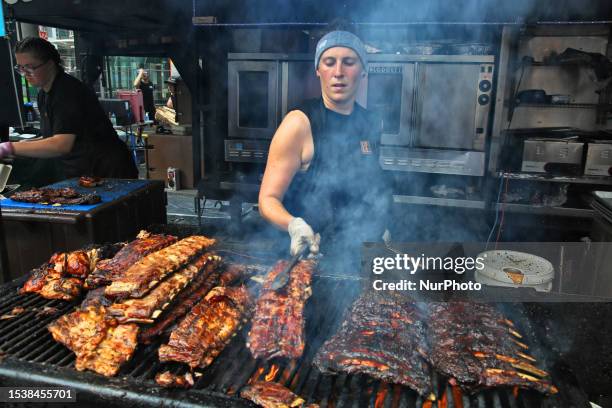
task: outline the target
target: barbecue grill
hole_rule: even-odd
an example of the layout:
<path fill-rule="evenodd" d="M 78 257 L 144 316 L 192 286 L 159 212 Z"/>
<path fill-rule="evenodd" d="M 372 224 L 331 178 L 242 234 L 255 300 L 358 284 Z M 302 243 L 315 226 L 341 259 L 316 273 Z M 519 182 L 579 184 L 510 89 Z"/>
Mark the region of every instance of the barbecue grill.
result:
<path fill-rule="evenodd" d="M 317 402 L 322 406 L 423 407 L 539 407 L 588 407 L 585 395 L 574 385 L 576 381 L 559 367 L 550 372 L 560 392 L 557 396 L 545 397 L 533 391 L 499 388 L 468 395 L 450 386 L 445 378 L 433 375 L 434 387 L 438 400 L 433 403 L 424 399 L 408 388 L 379 382 L 362 375 L 323 376 L 311 363 L 314 355 L 325 339 L 335 332 L 342 319 L 342 314 L 358 293 L 359 279 L 317 277 L 313 283 L 313 295 L 306 309 L 307 325 L 306 329 L 307 343 L 304 355 L 297 361 L 272 360 L 264 362 L 252 359 L 244 341 L 248 327 L 244 328 L 232 341 L 214 363 L 195 376 L 195 386 L 188 390 L 169 390 L 160 388 L 154 381 L 156 373 L 167 370 L 177 374 L 185 373 L 186 367 L 176 364 L 161 364 L 156 357 L 160 342 L 141 347 L 115 378 L 106 378 L 90 372 L 78 372 L 73 368 L 75 358 L 72 352 L 54 341 L 45 326 L 62 314 L 70 312 L 78 303 L 43 299 L 35 295 L 17 295 L 16 290 L 23 283 L 23 279 L 5 285 L 0 293 L 0 314 L 7 314 L 15 307 L 24 307 L 26 311 L 14 319 L 0 320 L 0 348 L 3 357 L 0 363 L 0 377 L 4 386 L 63 386 L 75 389 L 78 401 L 108 405 L 155 406 L 159 405 L 185 407 L 198 405 L 222 407 L 253 406 L 238 396 L 240 389 L 252 380 L 266 380 L 280 382 L 304 398 L 308 403 Z M 57 314 L 41 317 L 35 315 L 45 307 L 57 308 Z M 525 334 L 533 332 L 526 321 L 516 322 Z M 533 344 L 536 354 L 538 345 Z"/>
<path fill-rule="evenodd" d="M 250 382 L 257 380 L 274 381 L 283 384 L 310 403 L 318 403 L 323 407 L 440 407 L 489 407 L 502 408 L 559 407 L 591 407 L 571 371 L 551 352 L 548 345 L 532 343 L 543 337 L 532 325 L 527 315 L 529 310 L 508 303 L 503 305 L 519 330 L 530 340 L 531 353 L 549 372 L 560 393 L 549 398 L 529 389 L 496 388 L 469 395 L 451 386 L 445 377 L 431 373 L 437 401 L 428 401 L 409 388 L 381 382 L 364 375 L 323 375 L 311 363 L 318 349 L 339 327 L 346 311 L 367 283 L 359 277 L 314 276 L 312 287 L 313 294 L 306 305 L 306 346 L 303 356 L 297 360 L 274 359 L 267 362 L 253 359 L 244 343 L 250 326 L 245 326 L 209 367 L 195 371 L 195 386 L 189 389 L 163 389 L 155 383 L 155 374 L 168 370 L 175 374 L 184 374 L 188 367 L 175 363 L 159 363 L 157 351 L 162 339 L 148 345 L 139 345 L 132 359 L 111 379 L 91 372 L 74 370 L 75 355 L 53 339 L 45 327 L 60 316 L 73 310 L 80 303 L 44 299 L 36 295 L 19 295 L 16 290 L 22 286 L 27 276 L 0 286 L 0 316 L 10 313 L 16 307 L 23 307 L 25 312 L 12 319 L 0 320 L 0 385 L 5 386 L 54 386 L 69 387 L 76 390 L 77 402 L 105 406 L 252 407 L 252 403 L 239 397 L 240 390 Z M 253 263 L 253 258 L 241 257 L 240 253 L 254 255 L 259 263 L 269 266 L 277 259 L 276 255 L 258 248 L 251 250 L 240 244 L 232 243 L 229 237 L 221 237 L 220 255 L 231 261 Z M 150 228 L 151 232 L 165 232 L 183 237 L 196 232 L 189 226 L 161 226 Z M 58 309 L 53 315 L 36 315 L 45 307 Z"/>

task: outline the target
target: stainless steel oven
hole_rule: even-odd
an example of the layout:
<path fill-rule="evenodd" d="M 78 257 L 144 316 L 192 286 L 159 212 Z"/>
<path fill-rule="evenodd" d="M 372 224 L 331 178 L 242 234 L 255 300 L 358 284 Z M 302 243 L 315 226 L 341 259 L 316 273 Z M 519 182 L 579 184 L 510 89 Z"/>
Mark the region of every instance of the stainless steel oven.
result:
<path fill-rule="evenodd" d="M 266 162 L 270 141 L 282 119 L 288 111 L 300 105 L 304 100 L 320 96 L 320 88 L 312 64 L 312 56 L 305 54 L 275 54 L 229 53 L 228 59 L 228 137 L 225 141 L 225 160 L 233 162 Z"/>
<path fill-rule="evenodd" d="M 491 97 L 494 69 L 494 57 L 478 55 L 372 55 L 369 68 L 366 101 L 367 108 L 377 112 L 383 120 L 381 165 L 386 169 L 393 170 L 481 176 L 484 172 L 485 146 L 491 102 Z"/>
<path fill-rule="evenodd" d="M 269 139 L 273 134 L 277 126 L 278 61 L 228 61 L 228 132 L 231 137 Z"/>

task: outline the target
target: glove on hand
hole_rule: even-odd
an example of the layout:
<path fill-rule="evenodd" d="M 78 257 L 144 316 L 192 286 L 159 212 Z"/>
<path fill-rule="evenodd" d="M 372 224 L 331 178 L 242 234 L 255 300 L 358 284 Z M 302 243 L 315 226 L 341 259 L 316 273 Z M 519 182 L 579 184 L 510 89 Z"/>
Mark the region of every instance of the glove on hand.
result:
<path fill-rule="evenodd" d="M 12 142 L 3 142 L 5 143 L 0 143 L 0 158 L 4 158 L 5 157 L 14 155 L 14 150 Z"/>
<path fill-rule="evenodd" d="M 319 249 L 319 244 L 320 238 L 319 234 L 315 234 L 311 227 L 301 218 L 298 217 L 291 220 L 288 226 L 288 232 L 291 238 L 290 252 L 292 256 L 302 251 L 305 247 L 309 247 L 310 252 L 314 254 L 318 253 Z"/>

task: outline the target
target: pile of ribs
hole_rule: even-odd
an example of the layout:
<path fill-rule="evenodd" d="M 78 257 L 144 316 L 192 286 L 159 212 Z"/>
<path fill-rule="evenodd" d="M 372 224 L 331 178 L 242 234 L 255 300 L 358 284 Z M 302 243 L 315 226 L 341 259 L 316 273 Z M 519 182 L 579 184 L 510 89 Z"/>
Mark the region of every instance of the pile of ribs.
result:
<path fill-rule="evenodd" d="M 178 241 L 173 237 L 161 235 L 143 235 L 128 244 L 111 259 L 99 266 L 97 275 L 87 281 L 90 286 L 107 284 L 90 291 L 78 310 L 59 318 L 48 327 L 54 339 L 71 349 L 77 356 L 75 367 L 79 370 L 89 369 L 106 376 L 115 376 L 122 364 L 130 359 L 140 340 L 141 329 L 150 341 L 160 335 L 178 319 L 188 312 L 184 303 L 192 296 L 204 287 L 209 289 L 221 280 L 220 257 L 210 250 L 216 241 L 202 236 L 192 236 Z M 238 275 L 234 270 L 230 276 L 223 279 L 229 283 Z"/>
<path fill-rule="evenodd" d="M 305 322 L 303 313 L 306 302 L 311 294 L 311 284 L 312 274 L 317 264 L 312 260 L 302 260 L 291 270 L 288 283 L 283 287 L 275 291 L 270 287 L 277 275 L 283 271 L 287 265 L 287 261 L 279 261 L 266 276 L 260 295 L 257 301 L 251 328 L 248 335 L 247 346 L 254 358 L 271 359 L 277 357 L 296 359 L 302 355 L 305 346 L 304 331 Z"/>
<path fill-rule="evenodd" d="M 483 388 L 505 386 L 533 389 L 545 394 L 554 394 L 559 391 L 551 383 L 549 373 L 534 366 L 536 360 L 527 353 L 528 346 L 521 341 L 522 335 L 515 330 L 514 325 L 491 305 L 471 302 L 418 303 L 400 295 L 366 291 L 356 300 L 337 333 L 322 346 L 315 357 L 314 363 L 323 373 L 363 373 L 386 382 L 406 385 L 425 397 L 434 399 L 430 377 L 431 368 L 449 378 L 450 385 L 459 386 L 466 392 L 474 392 Z"/>
<path fill-rule="evenodd" d="M 69 187 L 55 189 L 51 188 L 35 188 L 30 190 L 18 192 L 11 195 L 10 198 L 15 201 L 40 204 L 63 205 L 89 205 L 98 203 L 101 201 L 101 197 L 96 194 L 81 194 L 74 189 Z"/>

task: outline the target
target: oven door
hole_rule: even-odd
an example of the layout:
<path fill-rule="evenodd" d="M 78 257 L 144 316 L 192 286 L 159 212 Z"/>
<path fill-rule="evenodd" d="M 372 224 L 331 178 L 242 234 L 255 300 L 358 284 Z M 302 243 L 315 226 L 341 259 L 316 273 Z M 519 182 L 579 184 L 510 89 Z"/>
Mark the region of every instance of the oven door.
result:
<path fill-rule="evenodd" d="M 484 143 L 490 106 L 490 97 L 491 83 L 484 79 L 492 74 L 492 64 L 446 63 L 416 63 L 416 74 L 414 129 L 411 143 L 413 147 L 424 148 L 484 151 Z M 486 91 L 482 93 L 481 88 Z"/>
<path fill-rule="evenodd" d="M 378 115 L 383 121 L 383 131 L 380 144 L 388 145 L 409 146 L 410 140 L 411 128 L 410 124 L 413 108 L 414 71 L 415 63 L 370 63 L 368 68 L 367 89 L 367 108 Z"/>
<path fill-rule="evenodd" d="M 228 133 L 230 137 L 268 139 L 272 137 L 278 125 L 277 119 L 278 77 L 278 61 L 228 61 Z"/>

